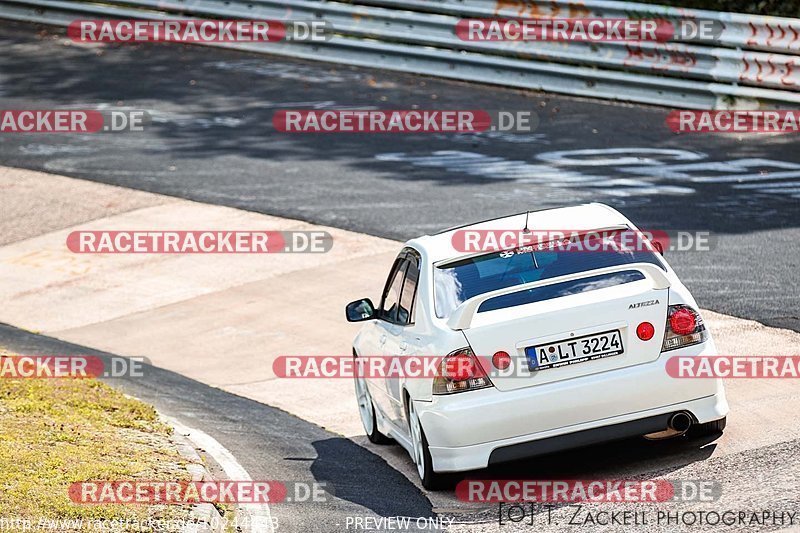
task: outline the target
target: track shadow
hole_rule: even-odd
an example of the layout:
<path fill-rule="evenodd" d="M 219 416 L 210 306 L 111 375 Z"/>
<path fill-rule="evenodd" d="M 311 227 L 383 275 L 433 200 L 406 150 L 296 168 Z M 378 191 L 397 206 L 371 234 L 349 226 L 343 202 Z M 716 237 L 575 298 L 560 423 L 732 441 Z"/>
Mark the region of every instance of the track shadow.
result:
<path fill-rule="evenodd" d="M 335 484 L 336 496 L 368 508 L 382 516 L 403 516 L 426 517 L 433 516 L 430 503 L 424 495 L 399 472 L 393 469 L 386 471 L 386 461 L 346 438 L 332 438 L 312 443 L 318 454 L 310 469 L 316 480 L 335 480 L 349 476 L 350 481 L 347 485 Z M 364 490 L 368 487 L 378 487 L 395 486 L 398 501 L 388 502 L 379 495 L 379 490 Z M 342 461 L 342 457 L 347 457 L 348 461 Z"/>

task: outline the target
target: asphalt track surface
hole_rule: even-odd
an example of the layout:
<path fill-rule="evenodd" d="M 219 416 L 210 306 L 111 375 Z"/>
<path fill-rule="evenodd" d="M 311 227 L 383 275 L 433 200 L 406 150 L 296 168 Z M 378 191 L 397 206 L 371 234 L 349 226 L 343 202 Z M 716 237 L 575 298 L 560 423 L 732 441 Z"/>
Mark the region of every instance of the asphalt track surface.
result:
<path fill-rule="evenodd" d="M 0 29 L 0 102 L 3 109 L 120 108 L 149 111 L 154 119 L 144 132 L 84 135 L 7 134 L 0 136 L 0 161 L 5 165 L 46 171 L 148 191 L 320 223 L 390 238 L 404 239 L 470 221 L 527 210 L 598 200 L 615 206 L 643 228 L 710 231 L 712 235 L 712 251 L 666 253 L 702 307 L 800 331 L 800 290 L 796 281 L 800 211 L 800 153 L 795 136 L 674 135 L 665 125 L 666 108 L 626 105 L 460 83 L 415 76 L 199 47 L 172 45 L 79 46 L 66 41 L 61 30 L 6 22 Z M 274 110 L 290 108 L 342 109 L 363 107 L 390 109 L 481 109 L 536 112 L 539 124 L 535 131 L 520 136 L 497 132 L 478 135 L 396 134 L 285 134 L 271 126 Z"/>

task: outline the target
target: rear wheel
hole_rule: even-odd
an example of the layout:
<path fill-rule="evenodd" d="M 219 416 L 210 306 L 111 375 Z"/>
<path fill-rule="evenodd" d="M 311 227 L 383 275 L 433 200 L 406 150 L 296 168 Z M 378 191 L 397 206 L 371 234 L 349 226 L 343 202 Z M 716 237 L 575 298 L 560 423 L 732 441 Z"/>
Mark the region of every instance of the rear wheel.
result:
<path fill-rule="evenodd" d="M 433 471 L 432 462 L 428 443 L 412 401 L 408 398 L 408 414 L 409 426 L 412 444 L 412 448 L 414 452 L 412 458 L 416 466 L 423 488 L 430 490 L 439 490 L 447 488 L 449 476 L 442 474 L 438 474 Z"/>
<path fill-rule="evenodd" d="M 687 433 L 691 437 L 696 437 L 717 435 L 722 433 L 726 426 L 726 416 L 725 418 L 701 424 L 696 424 L 691 426 Z"/>
<path fill-rule="evenodd" d="M 360 414 L 363 426 L 368 437 L 371 442 L 377 444 L 387 444 L 392 442 L 392 440 L 378 431 L 376 415 L 373 403 L 366 382 L 363 377 L 355 377 L 355 390 Z"/>

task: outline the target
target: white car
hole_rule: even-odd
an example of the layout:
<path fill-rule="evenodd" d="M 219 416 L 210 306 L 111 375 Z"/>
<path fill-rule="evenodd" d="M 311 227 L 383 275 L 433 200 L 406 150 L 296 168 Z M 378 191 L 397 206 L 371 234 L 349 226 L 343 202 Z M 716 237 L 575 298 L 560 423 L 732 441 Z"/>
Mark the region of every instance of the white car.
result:
<path fill-rule="evenodd" d="M 449 473 L 484 468 L 493 464 L 637 435 L 670 436 L 688 432 L 714 435 L 724 429 L 728 406 L 720 379 L 679 379 L 668 376 L 665 362 L 673 355 L 717 355 L 714 343 L 704 325 L 695 300 L 652 243 L 633 250 L 578 252 L 546 247 L 473 253 L 458 251 L 453 243 L 454 232 L 466 230 L 569 230 L 583 235 L 591 231 L 639 231 L 623 214 L 601 203 L 518 214 L 408 240 L 394 263 L 377 307 L 368 299 L 351 302 L 345 311 L 349 322 L 365 321 L 353 344 L 353 356 L 438 356 L 463 364 L 457 372 L 448 372 L 445 364 L 439 377 L 356 377 L 356 391 L 361 418 L 369 439 L 376 444 L 396 440 L 412 455 L 424 488 L 441 488 Z M 491 361 L 488 369 L 476 361 L 476 355 Z"/>

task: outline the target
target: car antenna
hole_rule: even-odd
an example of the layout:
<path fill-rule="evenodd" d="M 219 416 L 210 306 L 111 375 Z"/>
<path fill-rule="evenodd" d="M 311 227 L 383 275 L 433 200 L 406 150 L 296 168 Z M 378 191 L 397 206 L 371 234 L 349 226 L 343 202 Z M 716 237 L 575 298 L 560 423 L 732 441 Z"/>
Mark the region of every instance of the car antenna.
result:
<path fill-rule="evenodd" d="M 526 211 L 525 225 L 523 231 L 524 235 L 530 233 L 530 230 L 528 226 L 529 222 L 529 217 L 530 211 Z M 534 263 L 534 268 L 538 269 L 539 267 L 533 248 L 531 251 L 531 256 Z"/>

